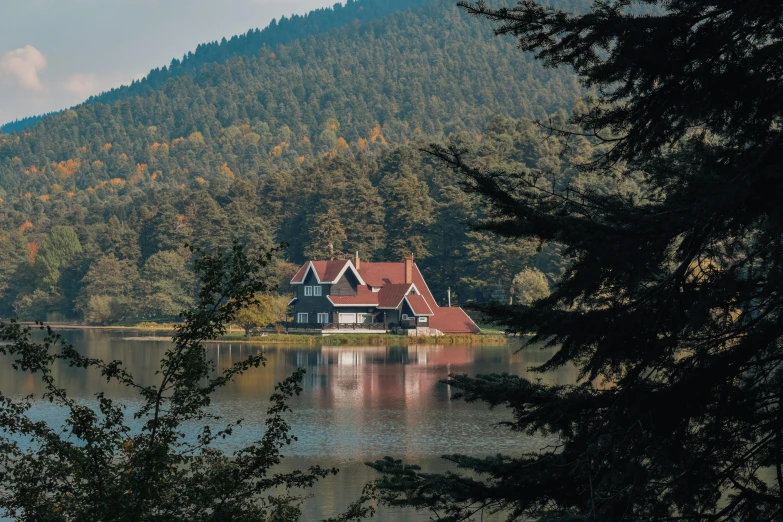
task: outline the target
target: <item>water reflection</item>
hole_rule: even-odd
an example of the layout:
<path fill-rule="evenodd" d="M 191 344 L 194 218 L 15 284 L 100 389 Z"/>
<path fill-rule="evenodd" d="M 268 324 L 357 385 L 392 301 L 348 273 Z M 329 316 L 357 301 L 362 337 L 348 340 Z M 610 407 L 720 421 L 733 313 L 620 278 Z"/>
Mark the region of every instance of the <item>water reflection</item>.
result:
<path fill-rule="evenodd" d="M 545 382 L 560 384 L 575 382 L 576 371 L 568 367 L 547 375 L 529 375 L 528 368 L 543 362 L 553 353 L 549 350 L 528 350 L 517 353 L 515 346 L 421 346 L 399 347 L 263 346 L 232 343 L 210 344 L 210 354 L 221 370 L 252 354 L 265 353 L 267 367 L 252 370 L 215 395 L 213 409 L 227 421 L 244 418 L 244 427 L 221 447 L 230 453 L 261 438 L 265 409 L 276 384 L 301 366 L 307 370 L 303 394 L 292 403 L 291 425 L 299 440 L 287 453 L 287 466 L 336 465 L 344 472 L 323 485 L 309 504 L 307 521 L 332 514 L 358 496 L 364 483 L 375 475 L 362 463 L 388 455 L 424 463 L 432 470 L 443 470 L 445 464 L 437 458 L 442 454 L 457 453 L 480 455 L 533 451 L 550 441 L 517 435 L 493 426 L 510 416 L 502 410 L 489 411 L 483 405 L 451 400 L 452 390 L 440 382 L 451 373 L 472 375 L 504 372 L 541 378 Z M 63 334 L 88 357 L 119 360 L 143 384 L 155 384 L 159 360 L 171 344 L 158 334 L 151 336 L 142 332 L 70 331 Z M 133 390 L 117 385 L 107 385 L 99 374 L 61 365 L 56 368 L 56 379 L 75 397 L 88 402 L 100 391 L 133 407 L 138 400 Z M 40 385 L 35 378 L 14 372 L 6 360 L 0 360 L 0 390 L 4 395 L 20 397 L 40 392 Z M 62 422 L 63 414 L 42 402 L 34 408 L 31 415 L 54 423 Z M 427 520 L 427 516 L 382 512 L 376 520 Z"/>

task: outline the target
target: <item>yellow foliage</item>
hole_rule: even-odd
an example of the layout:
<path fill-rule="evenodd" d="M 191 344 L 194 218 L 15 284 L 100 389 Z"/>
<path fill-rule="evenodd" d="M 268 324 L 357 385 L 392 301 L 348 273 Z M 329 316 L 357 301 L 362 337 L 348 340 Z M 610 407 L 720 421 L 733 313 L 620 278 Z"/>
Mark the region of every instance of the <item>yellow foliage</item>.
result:
<path fill-rule="evenodd" d="M 178 215 L 177 217 L 177 221 L 179 222 L 183 222 L 185 218 L 185 216 L 183 215 Z"/>
<path fill-rule="evenodd" d="M 286 149 L 290 146 L 288 142 L 283 142 L 278 145 L 274 147 L 270 154 L 273 156 L 281 156 L 285 149 Z"/>
<path fill-rule="evenodd" d="M 70 191 L 66 193 L 66 194 L 68 198 L 73 198 L 75 196 L 75 192 L 71 191 Z"/>
<path fill-rule="evenodd" d="M 106 152 L 110 151 L 112 148 L 112 144 L 108 143 L 107 143 L 103 146 L 103 150 Z"/>
<path fill-rule="evenodd" d="M 337 155 L 337 151 L 335 150 L 331 150 L 333 151 L 329 151 L 324 154 L 325 157 L 330 159 L 335 157 Z"/>
<path fill-rule="evenodd" d="M 337 150 L 338 149 L 348 149 L 349 147 L 348 143 L 347 142 L 343 137 L 339 137 L 336 143 Z"/>
<path fill-rule="evenodd" d="M 357 144 L 359 149 L 366 149 L 367 147 L 368 140 L 363 138 L 359 138 Z"/>
<path fill-rule="evenodd" d="M 51 185 L 50 187 L 50 191 L 54 192 L 52 193 L 57 193 L 63 190 L 61 185 L 54 183 L 56 184 Z"/>
<path fill-rule="evenodd" d="M 27 220 L 20 226 L 19 230 L 21 233 L 25 233 L 33 228 L 33 224 L 28 220 Z"/>
<path fill-rule="evenodd" d="M 147 164 L 139 163 L 141 164 L 137 164 L 136 171 L 138 173 L 142 173 L 148 168 L 148 164 Z"/>
<path fill-rule="evenodd" d="M 298 163 L 303 164 L 305 160 L 305 156 L 301 156 L 297 158 Z"/>
<path fill-rule="evenodd" d="M 105 163 L 99 160 L 97 160 L 92 163 L 92 166 L 97 168 L 101 168 L 105 166 Z"/>
<path fill-rule="evenodd" d="M 86 154 L 87 152 L 87 146 L 83 146 L 77 149 L 77 151 L 81 154 Z"/>
<path fill-rule="evenodd" d="M 119 155 L 119 159 L 127 162 L 128 158 L 127 154 L 123 153 Z"/>
<path fill-rule="evenodd" d="M 483 141 L 482 140 L 482 136 L 481 135 L 477 135 L 476 137 L 476 141 L 479 142 Z"/>
<path fill-rule="evenodd" d="M 195 131 L 197 132 L 193 132 L 188 138 L 188 141 L 193 144 L 198 145 L 202 145 L 206 142 L 201 132 Z"/>
<path fill-rule="evenodd" d="M 221 174 L 222 174 L 231 178 L 235 178 L 234 174 L 228 166 L 227 163 L 224 163 L 221 168 L 220 170 Z"/>
<path fill-rule="evenodd" d="M 200 184 L 202 184 L 202 185 L 206 183 L 206 180 L 202 177 L 196 177 L 195 180 L 196 181 Z"/>
<path fill-rule="evenodd" d="M 161 146 L 161 144 L 157 142 L 154 142 L 150 147 L 151 152 L 155 153 L 156 152 L 158 151 Z"/>
<path fill-rule="evenodd" d="M 124 180 L 120 178 L 112 178 L 110 181 L 112 186 L 123 186 L 126 184 L 125 180 Z"/>

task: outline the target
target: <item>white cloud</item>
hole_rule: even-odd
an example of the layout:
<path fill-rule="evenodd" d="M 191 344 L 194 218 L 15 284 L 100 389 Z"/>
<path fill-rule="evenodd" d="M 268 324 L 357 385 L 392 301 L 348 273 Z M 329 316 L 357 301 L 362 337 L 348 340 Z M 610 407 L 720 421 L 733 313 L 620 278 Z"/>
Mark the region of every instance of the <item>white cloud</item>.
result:
<path fill-rule="evenodd" d="M 88 73 L 84 74 L 74 74 L 67 78 L 63 85 L 63 88 L 70 93 L 81 98 L 85 98 L 98 93 L 101 89 L 102 82 L 100 77 L 96 74 L 92 73 Z"/>
<path fill-rule="evenodd" d="M 47 68 L 48 63 L 46 56 L 33 46 L 29 45 L 22 48 L 7 52 L 0 59 L 0 71 L 4 76 L 12 78 L 21 86 L 34 91 L 41 92 L 44 88 L 39 77 L 39 73 Z"/>

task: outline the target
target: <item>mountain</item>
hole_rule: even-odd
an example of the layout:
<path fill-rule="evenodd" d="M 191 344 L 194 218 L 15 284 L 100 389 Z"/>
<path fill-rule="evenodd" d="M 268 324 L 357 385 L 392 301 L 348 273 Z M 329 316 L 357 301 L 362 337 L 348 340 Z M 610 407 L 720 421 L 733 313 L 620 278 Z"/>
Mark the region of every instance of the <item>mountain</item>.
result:
<path fill-rule="evenodd" d="M 527 141 L 546 138 L 530 130 L 514 131 L 526 119 L 563 117 L 579 100 L 583 91 L 569 71 L 548 69 L 515 48 L 513 40 L 495 37 L 490 25 L 464 15 L 450 0 L 423 0 L 394 3 L 366 0 L 280 22 L 258 32 L 201 47 L 192 55 L 132 86 L 116 90 L 11 134 L 0 134 L 0 255 L 0 289 L 6 309 L 0 313 L 61 310 L 66 315 L 93 313 L 100 308 L 106 318 L 120 297 L 94 293 L 100 288 L 132 288 L 95 283 L 99 275 L 123 273 L 146 289 L 154 288 L 151 273 L 161 285 L 188 259 L 183 243 L 207 247 L 226 244 L 233 235 L 258 248 L 284 240 L 292 245 L 280 260 L 281 266 L 323 253 L 324 230 L 331 230 L 344 253 L 360 249 L 368 260 L 389 258 L 413 251 L 424 265 L 440 270 L 442 277 L 432 277 L 435 292 L 458 286 L 462 298 L 484 299 L 507 292 L 518 263 L 487 271 L 463 262 L 469 242 L 467 229 L 449 207 L 459 200 L 454 181 L 443 177 L 417 150 L 428 142 L 458 139 L 475 144 L 488 135 L 494 155 L 520 141 L 527 155 L 520 167 L 560 164 L 549 149 Z M 158 294 L 142 296 L 129 290 L 128 303 L 148 302 L 144 318 L 171 315 L 153 307 L 163 299 Z M 489 257 L 503 247 L 486 242 L 476 247 L 475 258 Z M 460 240 L 442 251 L 444 229 Z"/>

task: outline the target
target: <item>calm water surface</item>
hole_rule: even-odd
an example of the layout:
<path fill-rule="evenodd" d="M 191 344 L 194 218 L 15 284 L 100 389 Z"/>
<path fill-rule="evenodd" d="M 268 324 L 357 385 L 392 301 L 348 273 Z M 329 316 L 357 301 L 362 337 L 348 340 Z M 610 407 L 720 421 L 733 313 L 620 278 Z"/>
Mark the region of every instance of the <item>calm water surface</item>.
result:
<path fill-rule="evenodd" d="M 481 456 L 498 453 L 515 454 L 536 449 L 548 441 L 514 434 L 495 425 L 511 416 L 503 409 L 492 411 L 481 405 L 450 400 L 453 390 L 439 382 L 451 373 L 472 375 L 505 372 L 536 377 L 553 384 L 573 383 L 577 374 L 572 367 L 545 375 L 529 374 L 528 368 L 546 360 L 552 352 L 532 349 L 516 354 L 517 346 L 426 346 L 390 347 L 270 346 L 225 343 L 210 345 L 209 349 L 220 370 L 251 354 L 265 353 L 268 365 L 248 373 L 215 395 L 212 408 L 228 422 L 241 418 L 245 419 L 242 429 L 220 447 L 230 453 L 261 438 L 265 412 L 274 385 L 302 366 L 307 372 L 303 394 L 292 402 L 291 424 L 298 441 L 286 451 L 285 467 L 294 469 L 316 464 L 339 467 L 342 473 L 319 484 L 307 504 L 305 520 L 318 520 L 336 514 L 358 496 L 364 484 L 378 476 L 363 463 L 389 455 L 418 463 L 429 471 L 441 471 L 449 468 L 439 457 L 453 452 Z M 123 360 L 125 367 L 143 384 L 155 384 L 159 360 L 170 344 L 157 334 L 129 331 L 90 331 L 64 331 L 64 335 L 88 357 Z M 133 407 L 139 401 L 131 389 L 106 384 L 98 374 L 64 366 L 55 369 L 58 380 L 73 396 L 88 402 L 100 391 Z M 21 397 L 41 391 L 35 379 L 14 372 L 5 360 L 0 365 L 0 391 L 6 395 Z M 427 513 L 380 510 L 375 521 L 429 521 Z M 58 424 L 64 417 L 62 412 L 40 402 L 31 415 Z"/>

